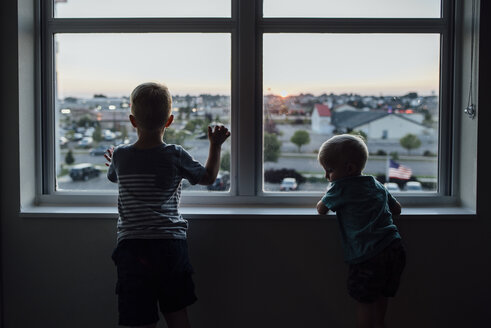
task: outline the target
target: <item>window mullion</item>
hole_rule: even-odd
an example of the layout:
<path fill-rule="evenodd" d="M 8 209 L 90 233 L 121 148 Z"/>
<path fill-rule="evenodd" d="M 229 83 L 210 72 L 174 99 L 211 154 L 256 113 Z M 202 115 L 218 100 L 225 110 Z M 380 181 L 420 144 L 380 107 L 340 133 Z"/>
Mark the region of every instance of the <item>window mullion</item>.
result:
<path fill-rule="evenodd" d="M 255 108 L 255 69 L 256 65 L 255 50 L 255 1 L 239 0 L 238 29 L 238 77 L 239 81 L 238 88 L 238 109 L 236 117 L 238 120 L 236 136 L 238 139 L 238 146 L 235 152 L 237 160 L 237 192 L 239 196 L 251 196 L 255 195 L 256 186 L 255 173 L 255 165 L 256 161 L 255 156 L 256 148 L 259 143 L 257 139 L 258 130 L 261 129 L 257 125 L 257 111 Z"/>

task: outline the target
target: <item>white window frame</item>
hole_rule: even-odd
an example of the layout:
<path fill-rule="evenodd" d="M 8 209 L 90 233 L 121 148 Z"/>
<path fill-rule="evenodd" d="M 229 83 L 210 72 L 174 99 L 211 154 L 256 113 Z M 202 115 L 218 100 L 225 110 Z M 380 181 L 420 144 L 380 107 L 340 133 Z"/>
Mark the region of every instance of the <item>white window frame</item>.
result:
<path fill-rule="evenodd" d="M 456 90 L 460 85 L 455 82 L 456 63 L 454 53 L 458 44 L 454 30 L 459 19 L 455 9 L 460 0 L 442 0 L 441 18 L 367 19 L 325 18 L 262 18 L 262 0 L 232 0 L 232 13 L 230 18 L 53 18 L 53 0 L 45 1 L 38 0 L 38 6 L 41 30 L 37 50 L 40 55 L 37 64 L 37 92 L 36 101 L 42 109 L 37 115 L 36 204 L 111 205 L 116 202 L 116 192 L 78 191 L 55 191 L 54 62 L 54 33 L 133 33 L 152 32 L 156 33 L 197 32 L 231 34 L 231 66 L 232 70 L 231 93 L 231 148 L 231 188 L 229 192 L 208 193 L 186 192 L 182 200 L 182 206 L 203 205 L 225 206 L 238 205 L 312 207 L 322 194 L 321 192 L 280 193 L 262 191 L 263 172 L 262 153 L 262 121 L 263 117 L 262 72 L 262 33 L 437 33 L 441 35 L 441 49 L 439 105 L 440 109 L 438 178 L 438 192 L 429 194 L 398 195 L 398 199 L 406 206 L 452 205 L 458 203 L 458 171 L 455 164 L 458 160 L 457 142 L 446 137 L 458 135 L 459 115 L 456 115 Z"/>

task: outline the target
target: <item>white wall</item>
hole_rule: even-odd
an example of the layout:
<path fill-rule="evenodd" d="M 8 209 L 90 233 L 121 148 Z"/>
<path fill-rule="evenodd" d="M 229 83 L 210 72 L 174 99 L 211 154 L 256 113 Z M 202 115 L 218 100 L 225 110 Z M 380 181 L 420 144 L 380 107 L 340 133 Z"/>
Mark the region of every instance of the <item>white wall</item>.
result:
<path fill-rule="evenodd" d="M 387 139 L 399 139 L 410 133 L 417 135 L 422 135 L 428 129 L 421 125 L 416 124 L 397 116 L 393 115 L 387 115 L 387 116 L 356 128 L 355 130 L 360 130 L 366 133 L 369 139 L 381 139 L 383 130 L 387 130 Z"/>
<path fill-rule="evenodd" d="M 189 240 L 191 256 L 196 272 L 195 278 L 199 300 L 190 310 L 193 327 L 233 328 L 300 327 L 353 327 L 353 303 L 345 293 L 346 268 L 342 261 L 337 224 L 331 219 L 297 217 L 289 218 L 259 216 L 255 218 L 232 217 L 228 219 L 204 218 L 190 221 Z M 16 1 L 1 1 L 2 81 L 0 136 L 2 153 L 1 174 L 0 232 L 2 268 L 2 328 L 41 327 L 116 327 L 116 298 L 114 294 L 115 272 L 110 257 L 115 239 L 115 220 L 94 217 L 89 219 L 46 218 L 42 219 L 23 218 L 18 215 L 20 186 L 19 179 L 19 97 L 23 92 L 18 86 Z M 389 307 L 388 326 L 401 328 L 412 327 L 486 327 L 489 323 L 491 283 L 491 257 L 490 252 L 491 214 L 489 185 L 491 181 L 487 156 L 489 138 L 485 130 L 491 119 L 489 111 L 481 111 L 479 119 L 479 152 L 476 159 L 478 172 L 478 213 L 476 217 L 426 216 L 403 217 L 398 223 L 408 248 L 408 261 L 399 295 Z M 489 61 L 481 63 L 480 93 L 486 101 L 485 91 L 491 89 Z M 491 58 L 491 54 L 482 47 L 481 58 Z M 491 30 L 488 21 L 483 29 Z M 488 33 L 486 43 L 491 41 Z M 488 15 L 490 5 L 486 4 Z"/>
<path fill-rule="evenodd" d="M 313 132 L 315 132 L 321 134 L 332 134 L 334 128 L 331 124 L 331 117 L 321 117 L 316 109 L 314 109 L 311 118 L 311 124 Z"/>

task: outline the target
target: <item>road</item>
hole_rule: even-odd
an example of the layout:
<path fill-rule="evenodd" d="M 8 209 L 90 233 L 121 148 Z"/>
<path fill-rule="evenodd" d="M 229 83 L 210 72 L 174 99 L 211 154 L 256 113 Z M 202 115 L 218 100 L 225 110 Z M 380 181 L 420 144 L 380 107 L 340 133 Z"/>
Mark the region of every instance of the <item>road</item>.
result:
<path fill-rule="evenodd" d="M 302 167 L 302 172 L 309 172 L 321 175 L 323 174 L 315 156 L 310 155 L 307 157 L 281 157 L 277 163 L 273 163 L 269 162 L 265 163 L 265 169 L 278 168 L 294 168 L 298 170 Z M 67 176 L 60 177 L 58 180 L 58 188 L 66 190 L 116 190 L 118 185 L 109 182 L 106 178 L 104 171 L 99 178 L 95 178 L 88 181 L 80 181 L 74 182 Z M 413 174 L 419 176 L 437 176 L 437 162 L 436 158 L 412 160 L 403 159 L 398 162 L 409 167 L 413 170 Z M 383 158 L 376 158 L 368 161 L 365 171 L 368 174 L 381 174 L 385 173 L 386 167 L 386 160 Z M 104 160 L 103 156 L 90 156 L 86 151 L 85 153 L 75 153 L 76 164 L 84 162 L 93 163 L 104 170 Z M 326 186 L 324 183 L 307 183 L 299 185 L 302 191 L 320 191 L 325 190 Z M 268 191 L 274 191 L 279 190 L 279 184 L 266 184 L 264 188 Z M 207 190 L 202 186 L 193 186 L 192 190 Z M 205 155 L 200 158 L 196 156 L 197 159 L 204 163 L 207 155 Z"/>
<path fill-rule="evenodd" d="M 315 155 L 299 156 L 296 154 L 289 154 L 279 158 L 278 162 L 266 162 L 264 166 L 266 170 L 269 169 L 294 168 L 298 171 L 305 173 L 306 172 L 313 174 L 324 174 L 319 164 Z M 410 168 L 411 168 L 414 176 L 437 177 L 437 157 L 430 157 L 428 158 L 419 158 L 415 159 L 409 158 L 402 158 L 396 162 Z M 371 157 L 367 163 L 364 172 L 371 175 L 385 174 L 387 169 L 387 160 L 383 157 Z"/>

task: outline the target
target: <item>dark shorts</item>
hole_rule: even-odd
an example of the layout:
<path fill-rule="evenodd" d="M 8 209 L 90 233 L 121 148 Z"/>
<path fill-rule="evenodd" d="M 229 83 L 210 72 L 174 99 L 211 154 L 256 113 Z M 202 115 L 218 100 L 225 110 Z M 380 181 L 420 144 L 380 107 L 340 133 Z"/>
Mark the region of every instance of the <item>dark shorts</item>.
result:
<path fill-rule="evenodd" d="M 357 264 L 351 264 L 349 267 L 349 275 L 347 284 L 349 295 L 359 302 L 366 303 L 370 303 L 375 301 L 380 297 L 394 297 L 398 289 L 401 275 L 405 266 L 406 256 L 406 252 L 399 238 L 391 244 L 380 253 L 374 257 L 364 262 Z"/>
<path fill-rule="evenodd" d="M 116 289 L 118 296 L 119 324 L 125 326 L 137 326 L 155 323 L 159 320 L 158 305 L 162 313 L 174 312 L 183 309 L 197 300 L 194 291 L 194 284 L 192 280 L 193 269 L 189 262 L 187 244 L 186 240 L 173 239 L 149 240 L 136 239 L 121 241 L 113 252 L 112 258 L 117 267 L 118 279 Z"/>

